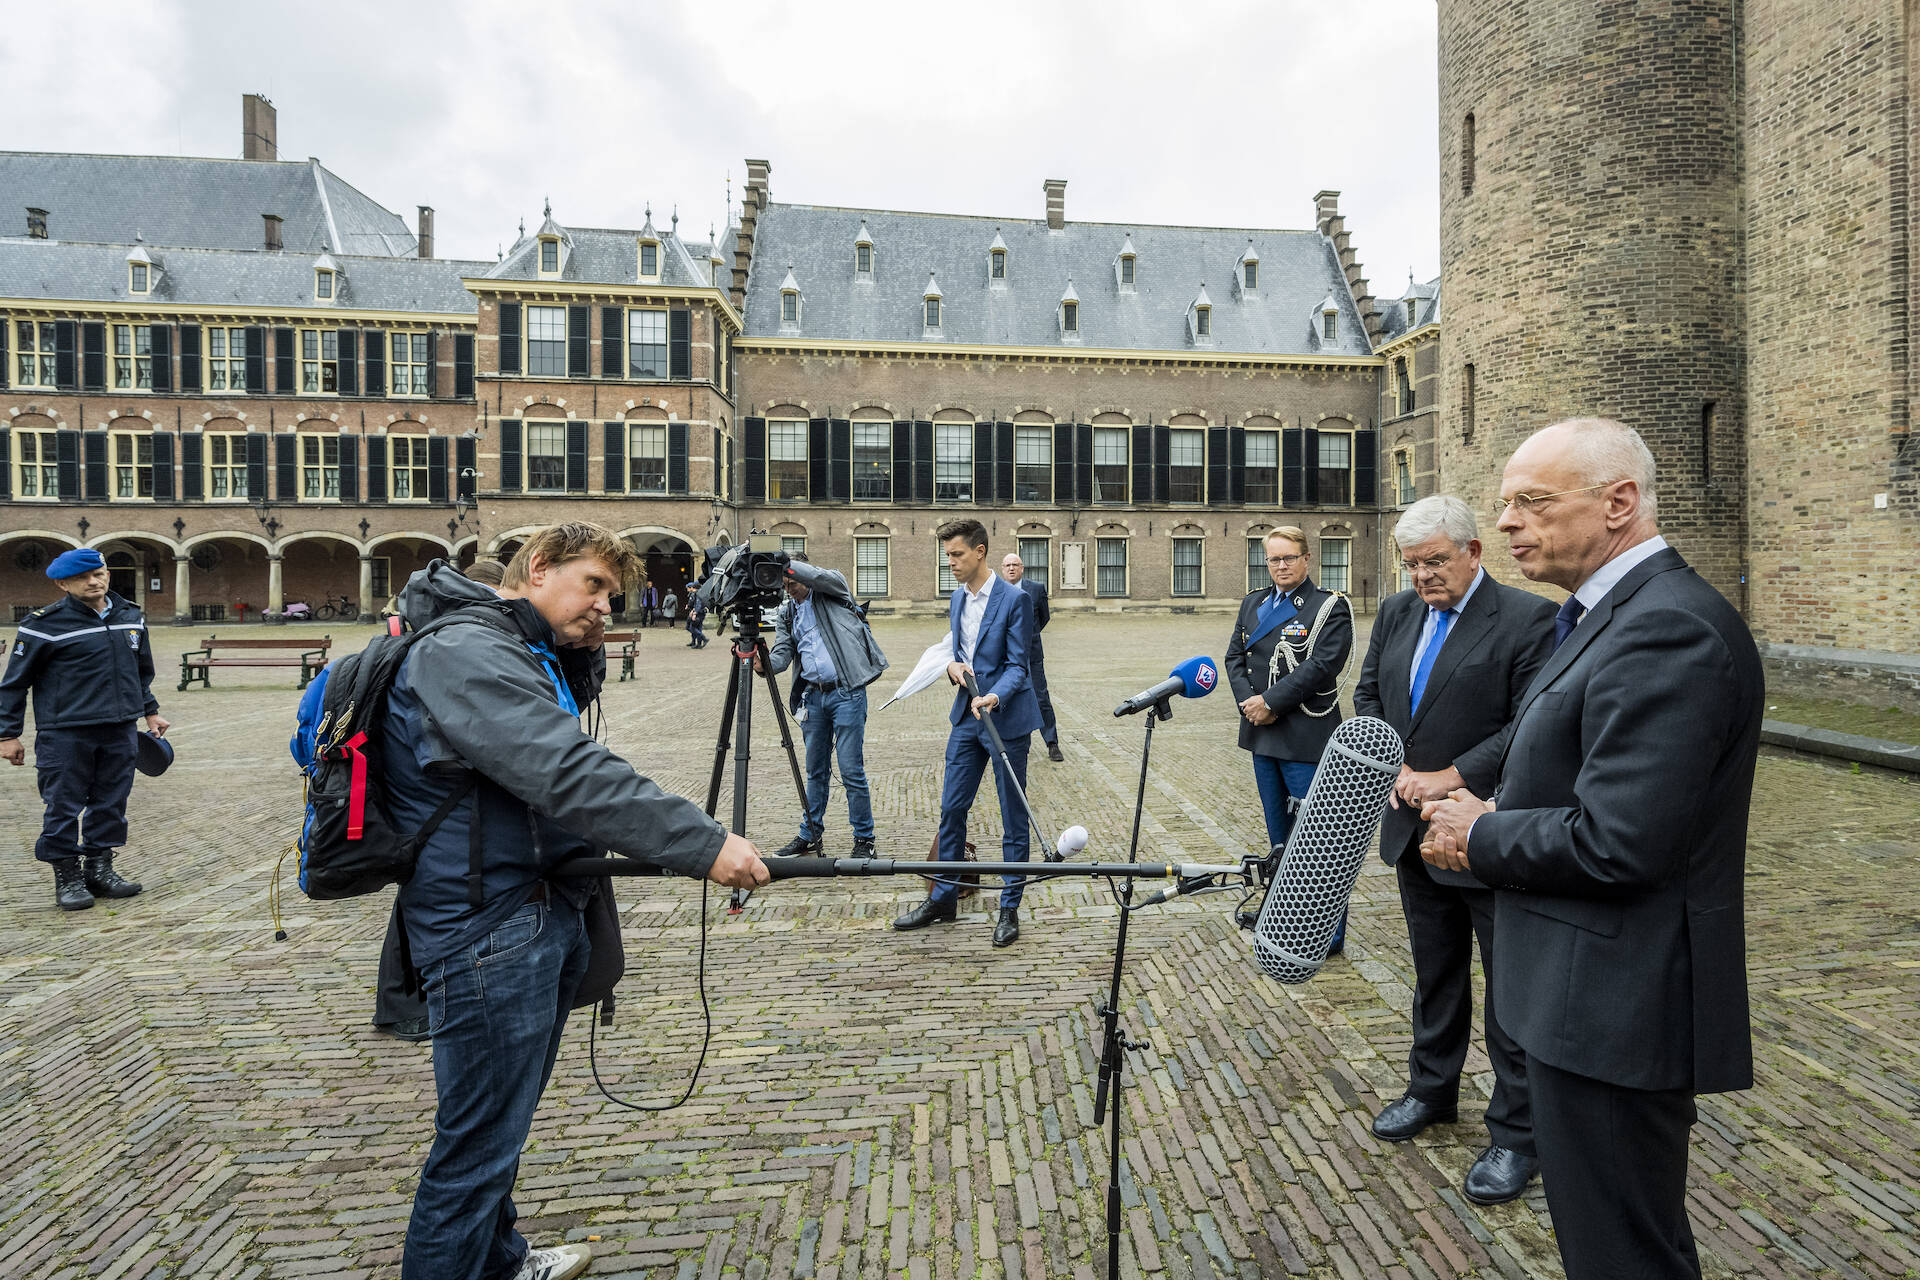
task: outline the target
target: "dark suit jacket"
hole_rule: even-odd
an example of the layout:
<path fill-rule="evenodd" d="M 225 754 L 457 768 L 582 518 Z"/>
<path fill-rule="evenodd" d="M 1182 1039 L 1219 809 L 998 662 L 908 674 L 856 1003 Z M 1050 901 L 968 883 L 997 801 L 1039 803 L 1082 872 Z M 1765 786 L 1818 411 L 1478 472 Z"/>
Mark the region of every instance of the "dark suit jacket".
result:
<path fill-rule="evenodd" d="M 1540 596 L 1500 584 L 1488 574 L 1461 609 L 1430 672 L 1419 710 L 1411 711 L 1410 670 L 1429 608 L 1416 591 L 1406 590 L 1389 597 L 1380 607 L 1353 700 L 1356 714 L 1380 717 L 1402 737 L 1408 767 L 1426 773 L 1455 766 L 1475 796 L 1492 796 L 1508 728 L 1530 683 L 1551 651 L 1555 605 Z M 1388 806 L 1382 819 L 1381 856 L 1389 866 L 1416 849 L 1426 830 L 1414 806 Z M 1432 878 L 1439 883 L 1482 888 L 1472 875 L 1429 867 Z"/>
<path fill-rule="evenodd" d="M 1041 726 L 1040 708 L 1029 679 L 1028 664 L 1034 633 L 1032 597 L 994 574 L 994 586 L 988 598 L 971 663 L 981 695 L 998 694 L 1000 707 L 990 714 L 1003 741 L 1029 734 Z M 950 624 L 955 660 L 960 660 L 960 616 L 966 594 L 965 587 L 956 587 L 950 602 Z M 970 714 L 967 690 L 960 686 L 950 710 L 950 723 L 957 726 Z"/>
<path fill-rule="evenodd" d="M 1279 717 L 1272 725 L 1256 726 L 1240 718 L 1239 746 L 1256 754 L 1285 760 L 1318 762 L 1341 717 L 1337 695 L 1323 696 L 1322 691 L 1334 688 L 1345 666 L 1353 644 L 1352 610 L 1345 600 L 1336 601 L 1311 655 L 1289 674 L 1282 659 L 1279 679 L 1269 686 L 1269 669 L 1275 646 L 1283 641 L 1282 628 L 1274 628 L 1249 646 L 1248 638 L 1257 627 L 1257 609 L 1272 590 L 1271 586 L 1244 598 L 1223 664 L 1237 704 L 1257 692 Z M 1309 630 L 1330 594 L 1307 579 L 1291 592 L 1298 609 L 1296 621 Z M 1326 715 L 1306 715 L 1328 708 Z"/>
<path fill-rule="evenodd" d="M 1628 1088 L 1714 1092 L 1750 1087 L 1752 1079 L 1742 897 L 1748 817 L 1764 698 L 1762 668 L 1751 634 L 1733 607 L 1668 548 L 1637 565 L 1595 606 L 1543 668 L 1521 704 L 1502 770 L 1498 810 L 1476 820 L 1467 853 L 1478 877 L 1496 888 L 1495 994 L 1501 1022 L 1528 1054 L 1562 1069 Z"/>
<path fill-rule="evenodd" d="M 1030 577 L 1023 576 L 1017 585 L 1030 597 L 1033 605 L 1035 620 L 1035 635 L 1044 630 L 1050 619 L 1050 613 L 1047 588 Z"/>

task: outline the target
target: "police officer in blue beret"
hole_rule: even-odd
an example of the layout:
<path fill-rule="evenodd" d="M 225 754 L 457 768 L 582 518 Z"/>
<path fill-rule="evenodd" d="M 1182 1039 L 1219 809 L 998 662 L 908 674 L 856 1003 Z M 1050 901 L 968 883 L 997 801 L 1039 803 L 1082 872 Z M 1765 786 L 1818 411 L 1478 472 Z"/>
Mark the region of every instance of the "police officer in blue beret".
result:
<path fill-rule="evenodd" d="M 0 757 L 16 767 L 25 764 L 25 746 L 20 740 L 28 691 L 32 691 L 36 726 L 35 755 L 39 790 L 47 808 L 35 856 L 55 869 L 57 906 L 69 911 L 92 907 L 95 897 L 128 898 L 141 892 L 142 885 L 124 880 L 113 868 L 113 853 L 127 838 L 126 805 L 136 767 L 139 718 L 156 737 L 169 728 L 150 689 L 155 667 L 145 620 L 139 608 L 109 590 L 109 572 L 98 550 L 76 549 L 60 554 L 46 572 L 66 593 L 61 600 L 31 612 L 20 624 L 0 688 Z"/>

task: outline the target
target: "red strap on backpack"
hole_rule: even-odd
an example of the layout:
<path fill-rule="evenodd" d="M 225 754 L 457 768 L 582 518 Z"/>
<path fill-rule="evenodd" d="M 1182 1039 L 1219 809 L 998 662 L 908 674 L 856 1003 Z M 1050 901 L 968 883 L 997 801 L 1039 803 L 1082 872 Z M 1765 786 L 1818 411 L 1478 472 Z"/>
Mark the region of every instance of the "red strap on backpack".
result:
<path fill-rule="evenodd" d="M 358 749 L 367 742 L 367 735 L 362 732 L 347 740 L 341 747 L 353 759 L 349 799 L 347 840 L 360 840 L 363 835 L 367 780 L 367 761 L 365 755 Z"/>

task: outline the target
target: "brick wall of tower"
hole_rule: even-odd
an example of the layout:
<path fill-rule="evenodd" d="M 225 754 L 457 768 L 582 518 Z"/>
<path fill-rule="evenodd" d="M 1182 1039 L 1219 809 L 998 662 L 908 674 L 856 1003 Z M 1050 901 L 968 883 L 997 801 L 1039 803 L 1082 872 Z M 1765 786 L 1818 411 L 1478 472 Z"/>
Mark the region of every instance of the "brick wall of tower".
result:
<path fill-rule="evenodd" d="M 1660 465 L 1659 506 L 1666 535 L 1708 579 L 1740 605 L 1745 497 L 1740 190 L 1740 8 L 1730 0 L 1676 0 L 1654 12 L 1624 0 L 1586 4 L 1526 5 L 1484 0 L 1442 0 L 1439 9 L 1442 287 L 1440 487 L 1478 504 L 1495 495 L 1505 458 L 1530 432 L 1563 417 L 1590 415 L 1618 417 L 1644 434 Z M 1520 581 L 1498 537 L 1488 540 L 1496 576 Z M 1473 115 L 1470 191 L 1464 154 L 1467 115 Z M 1468 365 L 1474 370 L 1471 418 L 1466 409 Z"/>

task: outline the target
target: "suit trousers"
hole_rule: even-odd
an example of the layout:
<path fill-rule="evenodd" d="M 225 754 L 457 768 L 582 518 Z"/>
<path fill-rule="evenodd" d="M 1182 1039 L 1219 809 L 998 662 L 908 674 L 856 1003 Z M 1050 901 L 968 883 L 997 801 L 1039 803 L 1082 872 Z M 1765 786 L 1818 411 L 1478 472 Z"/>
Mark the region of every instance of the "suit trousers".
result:
<path fill-rule="evenodd" d="M 1444 1109 L 1455 1105 L 1472 1031 L 1471 965 L 1476 937 L 1488 979 L 1484 1010 L 1487 1050 L 1495 1072 L 1495 1086 L 1484 1115 L 1491 1143 L 1531 1155 L 1535 1151 L 1528 1097 L 1525 1054 L 1496 1021 L 1491 979 L 1495 898 L 1492 889 L 1437 883 L 1417 851 L 1404 851 L 1395 866 L 1409 934 L 1416 980 L 1412 1012 L 1413 1041 L 1409 1057 L 1409 1092 L 1418 1099 Z"/>
<path fill-rule="evenodd" d="M 1618 1277 L 1654 1280 L 1702 1275 L 1685 1203 L 1689 1130 L 1697 1115 L 1690 1090 L 1636 1090 L 1588 1078 L 1529 1057 L 1527 1071 L 1541 1171 L 1556 1238 L 1568 1280 L 1611 1280 Z"/>
<path fill-rule="evenodd" d="M 991 760 L 1002 817 L 1003 844 L 1001 861 L 1027 862 L 1030 850 L 1030 822 L 1025 809 L 1010 785 L 1005 767 L 994 757 L 985 725 L 968 714 L 951 730 L 946 751 L 937 844 L 939 861 L 961 860 L 967 840 L 968 814 L 984 774 Z M 1030 734 L 1004 739 L 1007 759 L 1023 792 L 1026 784 Z M 1015 909 L 1021 904 L 1025 880 L 1019 877 L 1006 877 L 1000 900 L 1001 909 Z M 941 884 L 934 887 L 929 897 L 938 902 L 952 901 L 959 894 L 956 884 Z"/>
<path fill-rule="evenodd" d="M 1030 647 L 1029 660 L 1029 678 L 1040 708 L 1042 720 L 1040 732 L 1044 743 L 1051 745 L 1058 743 L 1058 731 L 1056 718 L 1049 694 L 1045 670 L 1043 649 L 1037 634 Z"/>
<path fill-rule="evenodd" d="M 40 729 L 35 736 L 34 751 L 38 788 L 45 805 L 43 828 L 35 849 L 37 860 L 54 862 L 81 855 L 107 853 L 126 843 L 128 835 L 126 809 L 136 770 L 138 724 L 131 721 L 124 724 Z"/>

